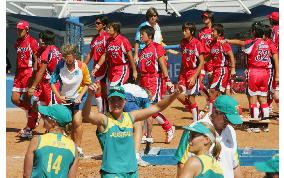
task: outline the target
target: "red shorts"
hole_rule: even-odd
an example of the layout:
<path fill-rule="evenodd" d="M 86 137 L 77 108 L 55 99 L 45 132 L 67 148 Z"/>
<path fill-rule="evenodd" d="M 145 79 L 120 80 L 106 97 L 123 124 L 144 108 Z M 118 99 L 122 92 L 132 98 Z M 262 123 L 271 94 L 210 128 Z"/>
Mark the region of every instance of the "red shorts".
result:
<path fill-rule="evenodd" d="M 247 95 L 252 96 L 267 96 L 268 88 L 269 74 L 267 71 L 267 69 L 257 68 L 249 68 L 247 76 Z"/>
<path fill-rule="evenodd" d="M 210 85 L 210 88 L 213 89 L 213 88 L 218 90 L 222 92 L 224 92 L 226 88 L 229 81 L 230 76 L 229 72 L 228 67 L 217 67 L 219 68 L 214 68 L 212 76 L 212 81 Z"/>
<path fill-rule="evenodd" d="M 46 106 L 58 103 L 59 105 L 60 103 L 60 101 L 55 95 L 52 91 L 51 86 L 49 82 L 49 80 L 42 80 L 38 85 L 34 93 L 34 100 L 41 102 L 38 104 L 45 106 Z M 60 84 L 58 81 L 55 85 L 58 91 L 60 91 Z"/>
<path fill-rule="evenodd" d="M 130 73 L 129 66 L 127 65 L 121 65 L 117 66 L 113 66 L 109 68 L 108 79 L 111 87 L 113 86 L 122 85 L 126 83 L 129 77 Z"/>
<path fill-rule="evenodd" d="M 162 81 L 161 76 L 160 78 L 157 74 L 156 77 L 153 73 L 153 76 L 144 76 L 142 75 L 140 82 L 141 87 L 143 87 L 147 89 L 151 92 L 152 96 L 152 102 L 155 103 L 156 103 L 161 100 L 163 95 L 162 90 L 163 87 L 165 87 Z"/>
<path fill-rule="evenodd" d="M 26 69 L 25 69 L 17 71 L 18 72 L 14 79 L 13 87 L 12 91 L 15 91 L 20 93 L 27 92 L 29 81 L 30 83 L 29 79 L 30 80 L 32 76 L 33 70 L 32 68 L 28 68 Z"/>
<path fill-rule="evenodd" d="M 188 81 L 196 72 L 196 70 L 189 70 L 185 72 L 182 72 L 180 73 L 178 81 L 179 81 L 179 85 L 180 85 L 184 88 L 182 89 L 186 89 L 186 95 L 195 95 L 199 94 L 199 88 L 200 90 L 199 83 L 200 85 L 199 81 L 199 77 L 198 76 L 195 82 L 195 85 L 191 86 L 190 87 Z"/>

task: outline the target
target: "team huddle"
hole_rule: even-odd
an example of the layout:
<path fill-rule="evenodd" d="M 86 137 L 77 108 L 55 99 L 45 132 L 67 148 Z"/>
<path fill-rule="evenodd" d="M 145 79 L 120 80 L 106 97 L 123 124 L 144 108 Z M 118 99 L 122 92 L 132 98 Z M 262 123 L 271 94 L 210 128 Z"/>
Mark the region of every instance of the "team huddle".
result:
<path fill-rule="evenodd" d="M 81 60 L 77 46 L 70 44 L 63 45 L 60 49 L 55 46 L 55 34 L 51 31 L 47 30 L 40 32 L 38 41 L 29 34 L 29 23 L 22 20 L 17 25 L 18 39 L 15 45 L 17 52 L 17 65 L 12 94 L 12 102 L 17 106 L 25 110 L 27 114 L 27 125 L 18 133 L 18 137 L 31 139 L 24 161 L 24 177 L 76 177 L 79 159 L 85 156 L 81 145 L 83 133 L 82 122 L 88 122 L 98 127 L 96 132 L 102 151 L 101 177 L 138 178 L 138 165 L 145 166 L 150 164 L 143 161 L 139 152 L 141 143 L 154 143 L 152 135 L 153 119 L 161 125 L 165 134 L 165 143 L 169 144 L 174 137 L 175 127 L 162 112 L 177 98 L 192 114 L 193 124 L 185 126 L 175 157 L 178 162 L 177 169 L 177 177 L 242 177 L 238 155 L 236 133 L 232 125 L 243 124 L 240 115 L 241 108 L 236 100 L 226 94 L 230 93 L 231 82 L 236 76 L 236 63 L 231 44 L 241 46 L 247 55 L 247 93 L 251 118 L 260 120 L 269 118 L 269 107 L 273 100 L 278 104 L 279 66 L 278 62 L 279 42 L 278 12 L 273 12 L 269 17 L 272 27 L 259 22 L 253 23 L 251 30 L 253 38 L 243 41 L 224 38 L 224 28 L 222 24 L 214 24 L 214 14 L 210 11 L 204 11 L 201 15 L 204 26 L 199 32 L 197 39 L 195 35 L 197 30 L 194 23 L 186 22 L 182 25 L 183 38 L 180 43 L 180 51 L 165 50 L 161 30 L 157 22 L 159 12 L 154 8 L 149 8 L 146 13 L 146 21 L 139 26 L 136 32 L 134 48 L 134 54 L 132 54 L 132 46 L 128 39 L 121 34 L 119 22 L 110 22 L 106 16 L 97 16 L 95 21 L 97 33 L 90 44 L 90 50 L 85 59 Z M 167 52 L 182 56 L 181 67 L 177 85 L 173 84 L 168 73 L 168 61 Z M 199 115 L 199 108 L 195 97 L 201 94 L 208 99 L 208 112 L 203 115 Z M 34 130 L 39 122 L 39 118 L 43 120 L 46 133 L 39 136 L 33 136 Z M 97 105 L 97 113 L 91 109 L 94 97 Z M 67 135 L 66 128 L 71 126 L 71 140 Z M 94 64 L 90 72 L 87 66 L 92 59 Z M 208 75 L 208 83 L 203 82 Z"/>

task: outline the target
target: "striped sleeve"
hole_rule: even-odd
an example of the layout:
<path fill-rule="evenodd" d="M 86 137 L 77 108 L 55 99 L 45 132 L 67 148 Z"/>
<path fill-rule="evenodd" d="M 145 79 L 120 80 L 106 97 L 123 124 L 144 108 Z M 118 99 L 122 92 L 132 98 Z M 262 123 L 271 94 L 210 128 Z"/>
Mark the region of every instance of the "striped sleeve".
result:
<path fill-rule="evenodd" d="M 82 63 L 82 67 L 81 71 L 82 69 L 83 79 L 81 85 L 82 86 L 90 85 L 91 83 L 91 79 L 88 68 L 87 67 L 85 63 Z"/>
<path fill-rule="evenodd" d="M 53 73 L 52 74 L 51 78 L 50 79 L 50 84 L 55 84 L 60 78 L 60 70 L 64 65 L 64 60 L 61 60 L 56 66 L 56 67 Z"/>

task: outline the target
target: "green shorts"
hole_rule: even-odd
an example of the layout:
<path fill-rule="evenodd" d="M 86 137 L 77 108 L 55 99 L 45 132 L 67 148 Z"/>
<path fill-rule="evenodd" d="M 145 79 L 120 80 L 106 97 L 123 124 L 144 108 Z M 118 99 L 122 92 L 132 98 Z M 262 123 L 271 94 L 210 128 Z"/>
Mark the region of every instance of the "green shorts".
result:
<path fill-rule="evenodd" d="M 138 178 L 138 171 L 126 173 L 111 173 L 101 170 L 101 178 Z"/>
<path fill-rule="evenodd" d="M 183 163 L 184 164 L 187 160 L 189 156 L 189 133 L 191 133 L 187 130 L 184 130 L 182 136 L 180 140 L 179 145 L 175 154 L 175 158 L 179 163 Z"/>

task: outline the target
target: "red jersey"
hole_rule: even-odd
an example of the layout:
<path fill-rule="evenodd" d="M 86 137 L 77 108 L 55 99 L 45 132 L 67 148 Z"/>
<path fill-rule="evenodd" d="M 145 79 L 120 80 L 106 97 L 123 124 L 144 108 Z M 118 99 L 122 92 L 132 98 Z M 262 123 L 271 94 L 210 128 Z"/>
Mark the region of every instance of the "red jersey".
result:
<path fill-rule="evenodd" d="M 232 49 L 228 42 L 223 44 L 221 42 L 217 41 L 224 38 L 219 38 L 219 39 L 211 43 L 212 47 L 211 48 L 210 53 L 212 61 L 213 67 L 224 67 L 229 65 L 230 61 L 228 59 L 228 55 L 227 55 L 229 51 L 232 51 Z"/>
<path fill-rule="evenodd" d="M 38 51 L 39 47 L 38 42 L 32 37 L 28 34 L 23 38 L 18 38 L 15 45 L 15 48 L 17 52 L 17 70 L 29 68 L 32 68 L 33 61 L 33 54 L 34 54 Z"/>
<path fill-rule="evenodd" d="M 106 48 L 106 44 L 109 37 L 108 33 L 104 31 L 102 31 L 101 34 L 99 34 L 95 35 L 92 41 L 91 40 L 90 49 L 92 51 L 93 55 L 92 57 L 94 61 L 94 67 L 97 64 L 101 57 L 104 53 Z M 105 74 L 107 66 L 106 64 L 108 63 L 104 62 L 97 73 L 96 72 L 96 76 L 100 76 L 104 74 Z"/>
<path fill-rule="evenodd" d="M 180 44 L 180 48 L 182 53 L 181 72 L 186 71 L 197 68 L 199 64 L 199 58 L 198 58 L 201 54 L 205 53 L 205 50 L 203 46 L 200 41 L 195 38 L 190 39 L 192 40 L 184 39 L 182 40 Z"/>
<path fill-rule="evenodd" d="M 42 79 L 46 79 L 49 80 L 58 63 L 62 58 L 62 54 L 59 51 L 57 47 L 53 45 L 49 45 L 42 51 L 38 59 L 38 67 L 40 68 L 42 64 L 47 64 L 46 72 L 43 75 Z"/>
<path fill-rule="evenodd" d="M 143 74 L 156 74 L 160 72 L 160 69 L 158 61 L 159 58 L 166 55 L 166 51 L 164 50 L 163 46 L 155 42 L 151 42 L 151 43 L 144 47 L 139 54 L 140 72 Z"/>
<path fill-rule="evenodd" d="M 245 46 L 243 50 L 247 55 L 248 53 L 248 67 L 251 68 L 263 68 L 268 69 L 266 68 L 271 68 L 271 58 L 272 54 L 274 54 L 278 53 L 278 52 L 275 46 L 269 45 L 269 43 L 261 38 L 258 38 L 254 39 L 250 39 L 245 41 Z"/>
<path fill-rule="evenodd" d="M 204 27 L 200 30 L 198 37 L 199 41 L 201 42 L 204 47 L 205 51 L 205 58 L 208 54 L 209 56 L 211 46 L 210 46 L 212 42 L 213 38 L 212 37 L 212 32 L 213 32 L 212 28 Z"/>
<path fill-rule="evenodd" d="M 272 31 L 271 38 L 275 45 L 278 50 L 279 50 L 279 27 L 280 26 L 276 25 L 272 27 Z"/>
<path fill-rule="evenodd" d="M 131 44 L 130 43 L 127 38 L 126 38 L 120 34 L 113 38 L 111 37 L 107 40 L 106 49 L 106 57 L 110 66 L 114 66 L 126 64 L 128 61 L 128 60 L 126 55 L 128 51 L 132 50 Z"/>

